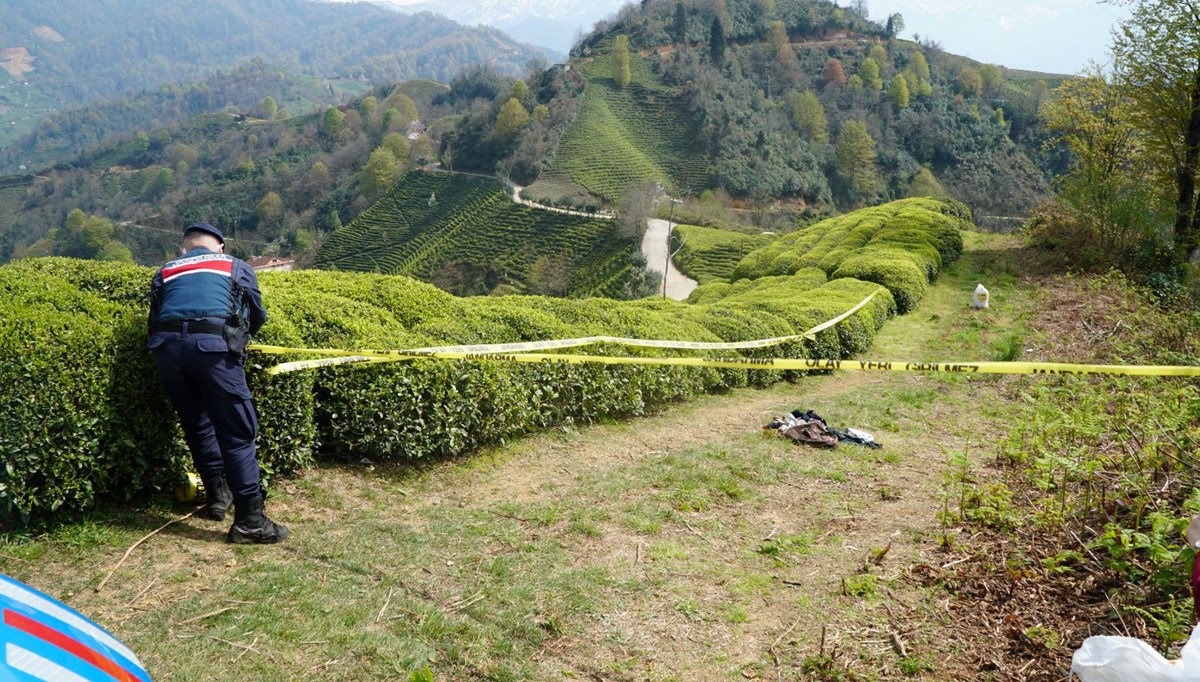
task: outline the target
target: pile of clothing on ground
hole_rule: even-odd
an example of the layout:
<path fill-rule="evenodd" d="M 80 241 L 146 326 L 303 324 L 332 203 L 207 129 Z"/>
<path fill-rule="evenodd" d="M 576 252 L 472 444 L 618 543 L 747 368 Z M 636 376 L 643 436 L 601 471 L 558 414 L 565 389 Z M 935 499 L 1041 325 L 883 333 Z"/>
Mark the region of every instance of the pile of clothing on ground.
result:
<path fill-rule="evenodd" d="M 813 411 L 794 410 L 788 415 L 775 418 L 762 428 L 776 430 L 781 436 L 789 438 L 796 442 L 822 447 L 832 448 L 841 443 L 848 443 L 875 449 L 879 449 L 883 447 L 870 433 L 854 428 L 841 429 L 828 426 L 825 420 Z"/>

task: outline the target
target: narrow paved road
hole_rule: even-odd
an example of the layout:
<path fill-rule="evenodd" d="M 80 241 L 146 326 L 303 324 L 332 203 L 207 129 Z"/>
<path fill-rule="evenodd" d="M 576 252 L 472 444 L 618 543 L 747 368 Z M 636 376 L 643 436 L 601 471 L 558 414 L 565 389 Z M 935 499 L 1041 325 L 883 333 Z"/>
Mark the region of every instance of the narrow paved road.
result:
<path fill-rule="evenodd" d="M 699 285 L 696 281 L 687 277 L 675 268 L 674 264 L 667 259 L 667 244 L 670 222 L 659 219 L 647 219 L 647 227 L 641 245 L 641 249 L 647 260 L 647 267 L 653 271 L 663 274 L 664 264 L 666 268 L 665 279 L 666 296 L 676 300 L 684 300 Z M 678 248 L 677 242 L 672 242 L 672 248 Z"/>

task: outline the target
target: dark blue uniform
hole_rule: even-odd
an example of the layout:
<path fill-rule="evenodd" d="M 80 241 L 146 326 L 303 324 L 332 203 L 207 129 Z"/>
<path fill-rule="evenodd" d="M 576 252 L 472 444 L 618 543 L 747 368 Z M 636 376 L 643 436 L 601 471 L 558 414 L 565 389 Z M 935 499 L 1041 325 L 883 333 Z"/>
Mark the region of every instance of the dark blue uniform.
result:
<path fill-rule="evenodd" d="M 235 500 L 262 497 L 256 453 L 257 416 L 245 378 L 243 348 L 232 352 L 224 329 L 233 314 L 248 322 L 248 333 L 255 334 L 267 319 L 254 270 L 241 260 L 199 246 L 163 266 L 152 278 L 148 348 L 153 350 L 162 385 L 178 415 L 197 471 L 205 481 L 223 473 Z"/>

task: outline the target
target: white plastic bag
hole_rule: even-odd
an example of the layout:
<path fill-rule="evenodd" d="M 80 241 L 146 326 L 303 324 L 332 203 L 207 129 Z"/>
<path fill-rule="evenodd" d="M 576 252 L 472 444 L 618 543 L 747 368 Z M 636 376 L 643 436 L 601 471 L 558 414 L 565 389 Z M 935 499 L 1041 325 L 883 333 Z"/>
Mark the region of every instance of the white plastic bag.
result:
<path fill-rule="evenodd" d="M 978 284 L 974 291 L 972 302 L 972 307 L 977 308 L 989 308 L 989 292 L 982 284 Z"/>
<path fill-rule="evenodd" d="M 1167 660 L 1144 641 L 1135 638 L 1115 636 L 1095 636 L 1087 638 L 1079 649 L 1073 654 L 1071 671 L 1083 682 L 1200 682 L 1200 626 L 1196 626 L 1180 653 L 1180 659 Z"/>

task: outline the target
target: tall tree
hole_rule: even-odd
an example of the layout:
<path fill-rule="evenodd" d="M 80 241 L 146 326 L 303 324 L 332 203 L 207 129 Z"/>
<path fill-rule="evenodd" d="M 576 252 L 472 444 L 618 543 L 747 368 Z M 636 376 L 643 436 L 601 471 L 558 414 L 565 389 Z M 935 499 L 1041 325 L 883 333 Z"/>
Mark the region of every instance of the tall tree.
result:
<path fill-rule="evenodd" d="M 612 78 L 617 85 L 623 88 L 629 85 L 631 80 L 630 65 L 629 40 L 627 35 L 617 35 L 614 41 L 612 51 L 610 56 L 611 62 Z"/>
<path fill-rule="evenodd" d="M 681 44 L 686 43 L 687 31 L 687 13 L 682 0 L 676 0 L 673 28 L 673 33 L 675 42 Z"/>
<path fill-rule="evenodd" d="M 847 78 L 840 60 L 833 58 L 827 60 L 823 71 L 822 82 L 825 86 L 830 86 L 839 87 L 846 84 Z"/>
<path fill-rule="evenodd" d="M 384 147 L 379 147 L 371 153 L 360 177 L 360 186 L 363 196 L 369 201 L 375 201 L 384 195 L 396 180 L 399 167 L 399 163 L 392 151 Z"/>
<path fill-rule="evenodd" d="M 710 34 L 710 55 L 714 63 L 718 65 L 724 65 L 726 42 L 725 30 L 724 25 L 719 14 L 713 17 Z"/>
<path fill-rule="evenodd" d="M 337 140 L 341 137 L 343 129 L 343 124 L 345 117 L 343 113 L 335 107 L 327 110 L 322 120 L 322 132 L 331 139 Z"/>
<path fill-rule="evenodd" d="M 524 80 L 519 79 L 512 85 L 511 96 L 516 98 L 519 101 L 524 102 L 529 93 L 529 88 Z M 627 49 L 628 42 L 626 38 L 626 47 Z"/>
<path fill-rule="evenodd" d="M 772 53 L 776 53 L 781 48 L 789 44 L 789 38 L 786 26 L 782 20 L 775 20 L 770 23 L 767 35 L 767 42 Z"/>
<path fill-rule="evenodd" d="M 1121 0 L 1132 7 L 1132 16 L 1115 31 L 1112 50 L 1114 75 L 1123 85 L 1124 92 L 1133 105 L 1131 114 L 1136 125 L 1147 133 L 1147 145 L 1162 158 L 1163 174 L 1169 176 L 1175 189 L 1175 215 L 1173 229 L 1176 252 L 1195 263 L 1200 259 L 1200 213 L 1197 209 L 1197 179 L 1200 174 L 1200 27 L 1200 4 L 1195 0 Z"/>
<path fill-rule="evenodd" d="M 881 72 L 881 76 L 886 76 L 890 70 L 889 68 L 890 64 L 887 51 L 882 44 L 876 44 L 868 51 L 868 56 L 873 59 L 879 65 Z"/>
<path fill-rule="evenodd" d="M 277 227 L 284 214 L 284 205 L 281 197 L 277 192 L 271 191 L 264 196 L 256 206 L 255 213 L 259 221 L 259 229 Z"/>
<path fill-rule="evenodd" d="M 1003 81 L 1003 76 L 1000 67 L 994 64 L 984 64 L 979 69 L 979 73 L 981 81 L 982 92 L 989 97 L 994 97 L 998 94 Z"/>
<path fill-rule="evenodd" d="M 964 67 L 960 72 L 958 80 L 959 92 L 964 95 L 973 95 L 978 96 L 982 94 L 982 78 L 978 71 L 970 67 Z"/>
<path fill-rule="evenodd" d="M 799 132 L 806 138 L 814 142 L 823 143 L 828 140 L 828 131 L 826 114 L 822 105 L 815 93 L 809 90 L 795 96 L 792 102 L 791 111 L 794 124 Z"/>
<path fill-rule="evenodd" d="M 948 196 L 944 188 L 940 182 L 936 177 L 928 168 L 922 167 L 914 176 L 909 186 L 906 197 L 925 197 L 944 198 Z"/>
<path fill-rule="evenodd" d="M 1054 203 L 1062 209 L 1060 219 L 1077 226 L 1075 231 L 1087 235 L 1083 248 L 1098 248 L 1104 256 L 1116 262 L 1139 240 L 1154 231 L 1155 202 L 1153 196 L 1156 183 L 1144 165 L 1146 158 L 1141 140 L 1146 137 L 1137 128 L 1130 114 L 1135 104 L 1097 68 L 1079 78 L 1066 80 L 1042 107 L 1042 114 L 1047 130 L 1056 135 L 1071 153 L 1072 164 L 1069 173 L 1060 180 Z"/>
<path fill-rule="evenodd" d="M 881 90 L 883 86 L 880 67 L 873 57 L 867 57 L 860 66 L 859 75 L 866 86 L 877 91 Z"/>
<path fill-rule="evenodd" d="M 263 119 L 274 119 L 278 110 L 277 104 L 274 98 L 270 96 L 266 96 L 260 103 L 258 107 L 258 116 Z"/>
<path fill-rule="evenodd" d="M 510 97 L 501 107 L 496 120 L 495 129 L 498 136 L 505 141 L 511 140 L 518 130 L 525 126 L 529 120 L 529 115 L 523 106 L 516 98 Z"/>
<path fill-rule="evenodd" d="M 889 87 L 888 95 L 894 106 L 898 109 L 904 109 L 908 107 L 910 99 L 910 94 L 907 79 L 903 74 L 897 74 L 892 80 Z"/>
<path fill-rule="evenodd" d="M 68 215 L 63 228 L 57 231 L 54 237 L 53 251 L 55 255 L 89 259 L 96 258 L 108 243 L 114 239 L 115 228 L 111 220 L 97 215 L 90 216 L 79 209 L 73 209 Z"/>
<path fill-rule="evenodd" d="M 878 187 L 878 171 L 876 167 L 876 144 L 863 122 L 851 120 L 844 125 L 837 138 L 835 149 L 836 168 L 838 175 L 845 184 L 851 196 L 851 200 L 855 201 L 865 198 L 876 191 Z"/>
<path fill-rule="evenodd" d="M 924 55 L 920 52 L 915 52 L 910 59 L 904 71 L 908 76 L 910 96 L 928 97 L 932 95 L 932 85 L 930 81 L 930 68 Z"/>

